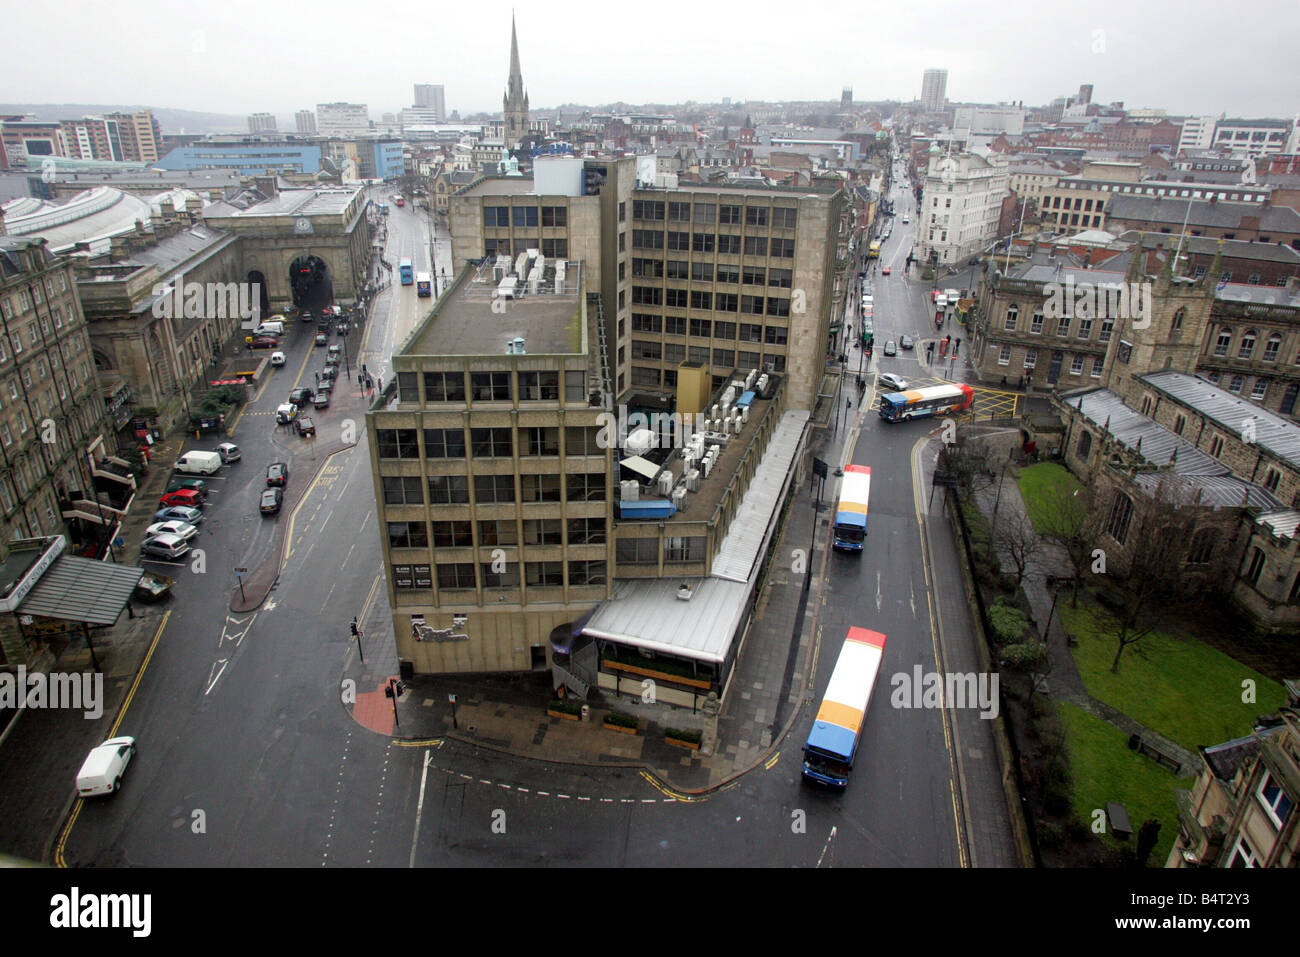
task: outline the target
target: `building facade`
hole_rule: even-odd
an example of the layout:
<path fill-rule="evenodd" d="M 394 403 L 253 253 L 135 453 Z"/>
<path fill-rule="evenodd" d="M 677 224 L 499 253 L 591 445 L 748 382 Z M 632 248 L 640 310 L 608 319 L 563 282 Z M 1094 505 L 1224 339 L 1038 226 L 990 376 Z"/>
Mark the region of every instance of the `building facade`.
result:
<path fill-rule="evenodd" d="M 440 123 L 446 121 L 445 90 L 443 84 L 415 84 L 414 89 L 414 107 L 432 110 L 437 118 L 433 121 Z"/>
<path fill-rule="evenodd" d="M 349 137 L 367 133 L 371 130 L 367 105 L 342 102 L 317 104 L 316 115 L 319 135 L 324 136 Z"/>
<path fill-rule="evenodd" d="M 946 85 L 948 73 L 946 69 L 932 69 L 924 70 L 921 97 L 921 111 L 927 113 L 935 113 L 943 111 L 946 106 Z"/>
<path fill-rule="evenodd" d="M 1008 181 L 1008 163 L 1000 154 L 963 153 L 944 156 L 932 150 L 918 210 L 917 256 L 920 261 L 941 264 L 964 263 L 968 258 L 986 251 L 997 237 L 998 225 Z"/>
<path fill-rule="evenodd" d="M 315 111 L 311 110 L 300 110 L 295 113 L 295 129 L 298 134 L 315 135 L 318 131 Z"/>
<path fill-rule="evenodd" d="M 277 129 L 277 121 L 274 114 L 262 112 L 248 115 L 248 128 L 251 133 L 275 132 Z"/>

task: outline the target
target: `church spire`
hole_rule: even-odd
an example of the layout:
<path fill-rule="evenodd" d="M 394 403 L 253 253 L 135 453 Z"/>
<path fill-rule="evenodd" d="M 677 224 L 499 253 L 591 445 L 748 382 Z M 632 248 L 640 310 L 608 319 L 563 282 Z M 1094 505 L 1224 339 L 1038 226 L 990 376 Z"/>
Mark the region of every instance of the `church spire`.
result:
<path fill-rule="evenodd" d="M 528 98 L 523 85 L 518 48 L 515 18 L 512 10 L 510 67 L 506 93 L 503 98 L 503 134 L 504 144 L 507 149 L 517 149 L 528 133 Z"/>

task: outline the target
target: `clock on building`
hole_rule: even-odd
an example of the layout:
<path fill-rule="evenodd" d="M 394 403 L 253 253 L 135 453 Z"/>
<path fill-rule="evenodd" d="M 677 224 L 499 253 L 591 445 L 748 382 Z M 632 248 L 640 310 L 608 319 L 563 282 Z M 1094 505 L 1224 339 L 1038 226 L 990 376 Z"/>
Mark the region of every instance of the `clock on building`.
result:
<path fill-rule="evenodd" d="M 297 234 L 308 234 L 313 232 L 313 227 L 310 218 L 306 217 L 297 217 L 294 222 L 294 232 Z"/>

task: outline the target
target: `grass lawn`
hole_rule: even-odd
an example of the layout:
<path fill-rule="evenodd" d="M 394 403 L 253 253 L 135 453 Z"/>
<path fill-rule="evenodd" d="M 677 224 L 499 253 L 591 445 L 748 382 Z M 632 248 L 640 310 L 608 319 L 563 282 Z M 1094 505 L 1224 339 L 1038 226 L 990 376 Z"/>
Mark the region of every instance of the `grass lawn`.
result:
<path fill-rule="evenodd" d="M 1116 840 L 1108 830 L 1102 839 L 1112 846 L 1136 848 L 1138 830 L 1146 819 L 1155 818 L 1161 825 L 1158 842 L 1147 863 L 1154 867 L 1162 867 L 1173 845 L 1178 829 L 1177 809 L 1174 794 L 1175 789 L 1190 789 L 1195 777 L 1176 778 L 1155 762 L 1127 749 L 1127 735 L 1108 723 L 1066 702 L 1054 704 L 1066 729 L 1070 765 L 1073 778 L 1073 803 L 1078 819 L 1091 827 L 1096 809 L 1104 810 L 1107 802 L 1114 801 L 1124 804 L 1134 833 L 1127 841 Z"/>
<path fill-rule="evenodd" d="M 1064 595 L 1056 608 L 1068 632 L 1077 638 L 1079 646 L 1071 650 L 1089 693 L 1194 752 L 1198 745 L 1211 745 L 1247 735 L 1256 716 L 1274 712 L 1286 703 L 1284 687 L 1194 638 L 1157 631 L 1124 651 L 1118 676 L 1110 672 L 1117 642 L 1105 632 L 1104 619 L 1082 594 L 1078 608 L 1072 608 Z M 1255 681 L 1255 702 L 1243 703 L 1243 680 Z"/>
<path fill-rule="evenodd" d="M 1053 463 L 1039 463 L 1020 470 L 1018 485 L 1029 516 L 1035 527 L 1041 533 L 1047 526 L 1046 519 L 1050 509 L 1057 507 L 1064 498 L 1082 486 L 1065 467 Z"/>

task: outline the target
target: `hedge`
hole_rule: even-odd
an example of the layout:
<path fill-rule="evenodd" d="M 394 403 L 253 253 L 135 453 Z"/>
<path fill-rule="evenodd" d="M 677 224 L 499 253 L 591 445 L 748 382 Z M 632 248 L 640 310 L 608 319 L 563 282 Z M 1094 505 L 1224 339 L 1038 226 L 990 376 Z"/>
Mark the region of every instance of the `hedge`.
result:
<path fill-rule="evenodd" d="M 671 738 L 685 742 L 699 744 L 702 740 L 702 732 L 698 730 L 691 730 L 668 728 L 665 731 L 665 737 Z"/>
<path fill-rule="evenodd" d="M 635 729 L 639 726 L 639 722 L 637 718 L 629 714 L 618 712 L 611 712 L 604 717 L 604 723 L 622 727 L 631 728 Z"/>

